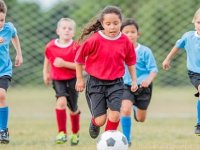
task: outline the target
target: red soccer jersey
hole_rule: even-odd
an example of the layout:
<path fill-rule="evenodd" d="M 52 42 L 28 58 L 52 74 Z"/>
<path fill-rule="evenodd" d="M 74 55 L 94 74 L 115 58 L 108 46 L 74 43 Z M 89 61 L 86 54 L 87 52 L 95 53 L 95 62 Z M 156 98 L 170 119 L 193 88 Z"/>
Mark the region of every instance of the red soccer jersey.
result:
<path fill-rule="evenodd" d="M 57 44 L 57 40 L 53 39 L 55 40 L 52 40 L 46 45 L 45 50 L 45 55 L 49 61 L 51 66 L 50 71 L 51 78 L 54 80 L 66 80 L 71 79 L 76 77 L 76 71 L 72 69 L 66 68 L 62 67 L 64 68 L 55 67 L 53 64 L 54 61 L 56 57 L 59 57 L 66 61 L 70 62 L 74 62 L 75 57 L 77 49 L 77 47 L 74 41 L 69 42 L 67 45 L 63 46 L 59 46 L 59 44 Z"/>
<path fill-rule="evenodd" d="M 95 33 L 81 45 L 81 46 L 78 51 L 75 59 L 76 63 L 85 64 L 85 69 L 87 73 L 99 79 L 106 80 L 114 80 L 123 76 L 125 71 L 124 62 L 128 65 L 128 66 L 133 65 L 136 63 L 136 57 L 134 48 L 132 44 L 129 40 L 125 35 L 120 33 L 119 36 L 113 39 L 110 39 L 106 36 L 100 31 Z"/>

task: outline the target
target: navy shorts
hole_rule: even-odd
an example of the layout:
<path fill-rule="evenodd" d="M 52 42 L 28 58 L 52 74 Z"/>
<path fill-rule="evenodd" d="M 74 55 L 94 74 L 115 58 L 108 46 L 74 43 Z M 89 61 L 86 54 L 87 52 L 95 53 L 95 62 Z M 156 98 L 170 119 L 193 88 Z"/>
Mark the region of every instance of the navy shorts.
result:
<path fill-rule="evenodd" d="M 53 89 L 54 89 L 56 93 L 56 97 L 59 98 L 57 97 L 65 96 L 67 99 L 67 106 L 72 112 L 76 112 L 78 108 L 77 101 L 78 103 L 78 93 L 75 89 L 76 78 L 68 80 L 53 80 Z"/>
<path fill-rule="evenodd" d="M 152 84 L 150 84 L 149 87 L 145 88 L 137 88 L 139 89 L 135 92 L 132 92 L 131 90 L 131 86 L 125 85 L 124 86 L 123 101 L 124 99 L 128 100 L 127 99 L 131 101 L 132 101 L 133 105 L 134 105 L 140 109 L 143 110 L 147 110 L 148 107 L 150 103 L 152 94 Z"/>
<path fill-rule="evenodd" d="M 6 92 L 11 82 L 11 77 L 7 75 L 4 76 L 1 76 L 0 79 L 0 88 L 2 88 L 6 90 Z"/>
<path fill-rule="evenodd" d="M 111 81 L 107 80 L 101 80 L 96 78 L 92 76 L 88 76 L 88 78 L 86 88 L 86 97 L 89 108 L 92 115 L 95 118 L 99 116 L 103 115 L 107 113 L 107 109 L 109 108 L 113 111 L 117 111 L 120 112 L 121 104 L 122 100 L 123 88 L 123 79 L 121 78 L 114 80 Z"/>
<path fill-rule="evenodd" d="M 190 79 L 190 81 L 197 90 L 198 90 L 198 86 L 200 85 L 200 74 L 199 73 L 191 72 L 193 71 L 188 71 L 188 75 Z M 196 96 L 194 97 L 199 97 L 199 92 L 198 92 L 194 94 Z"/>
<path fill-rule="evenodd" d="M 193 71 L 188 71 L 188 75 L 192 84 L 193 84 L 196 89 L 198 89 L 198 87 L 200 84 L 200 74 L 199 73 L 191 72 Z"/>

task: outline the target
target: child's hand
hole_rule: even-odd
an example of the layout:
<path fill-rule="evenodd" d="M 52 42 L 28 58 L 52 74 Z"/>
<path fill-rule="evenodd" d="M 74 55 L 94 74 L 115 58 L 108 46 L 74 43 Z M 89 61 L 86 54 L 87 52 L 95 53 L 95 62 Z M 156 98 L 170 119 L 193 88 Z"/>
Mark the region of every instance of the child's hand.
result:
<path fill-rule="evenodd" d="M 61 58 L 60 57 L 56 57 L 53 63 L 54 66 L 57 67 L 64 67 L 64 65 L 65 61 Z"/>
<path fill-rule="evenodd" d="M 76 84 L 76 86 L 75 87 L 78 92 L 82 92 L 84 90 L 85 86 L 85 84 L 83 79 L 77 79 Z"/>
<path fill-rule="evenodd" d="M 162 64 L 163 69 L 165 70 L 169 70 L 170 68 L 170 60 L 166 59 L 165 59 Z"/>
<path fill-rule="evenodd" d="M 131 89 L 132 93 L 133 92 L 137 91 L 138 87 L 137 82 L 132 82 Z"/>
<path fill-rule="evenodd" d="M 148 80 L 144 80 L 141 84 L 140 86 L 146 88 L 150 85 L 151 82 Z"/>
<path fill-rule="evenodd" d="M 45 85 L 49 85 L 51 82 L 50 74 L 48 73 L 47 73 L 43 75 L 43 80 L 45 84 Z"/>
<path fill-rule="evenodd" d="M 17 67 L 21 66 L 23 62 L 23 58 L 22 55 L 16 55 L 15 60 L 15 66 Z"/>

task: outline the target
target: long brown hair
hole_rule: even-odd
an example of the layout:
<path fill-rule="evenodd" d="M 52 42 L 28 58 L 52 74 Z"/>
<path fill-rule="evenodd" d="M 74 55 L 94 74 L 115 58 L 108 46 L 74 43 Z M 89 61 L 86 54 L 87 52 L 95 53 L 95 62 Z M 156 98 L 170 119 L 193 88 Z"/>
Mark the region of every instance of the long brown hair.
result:
<path fill-rule="evenodd" d="M 113 13 L 119 16 L 119 19 L 122 20 L 122 17 L 120 8 L 119 8 L 115 6 L 106 6 L 100 13 L 100 14 L 95 17 L 89 21 L 89 23 L 83 28 L 82 35 L 81 33 L 79 40 L 77 41 L 81 42 L 83 41 L 93 33 L 98 32 L 96 31 L 102 30 L 104 29 L 101 23 L 102 23 L 105 14 L 109 14 Z"/>

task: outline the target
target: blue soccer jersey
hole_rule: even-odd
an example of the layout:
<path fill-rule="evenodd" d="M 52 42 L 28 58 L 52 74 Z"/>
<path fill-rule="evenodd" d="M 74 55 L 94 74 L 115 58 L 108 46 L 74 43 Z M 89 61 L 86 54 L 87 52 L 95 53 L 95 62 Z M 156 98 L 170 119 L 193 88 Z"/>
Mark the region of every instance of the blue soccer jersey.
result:
<path fill-rule="evenodd" d="M 139 44 L 138 45 L 136 49 L 136 69 L 137 83 L 138 85 L 142 83 L 149 75 L 152 72 L 158 72 L 158 70 L 155 59 L 151 50 L 147 47 L 143 45 Z M 131 85 L 131 81 L 132 83 L 131 77 L 129 73 L 128 68 L 129 67 L 125 66 L 125 73 L 123 78 L 124 80 L 124 84 L 129 85 Z"/>
<path fill-rule="evenodd" d="M 13 37 L 15 37 L 17 33 L 16 29 L 13 25 L 12 23 L 5 23 L 3 27 L 0 30 L 0 77 L 6 75 L 12 76 L 12 64 L 9 53 L 9 46 L 11 41 Z"/>
<path fill-rule="evenodd" d="M 196 31 L 188 31 L 190 32 L 186 32 L 181 38 L 182 39 L 177 40 L 176 45 L 175 43 L 175 47 L 182 49 L 185 49 L 187 54 L 187 69 L 194 72 L 199 73 L 200 73 L 200 55 L 199 57 L 200 53 L 200 35 L 198 35 Z"/>

